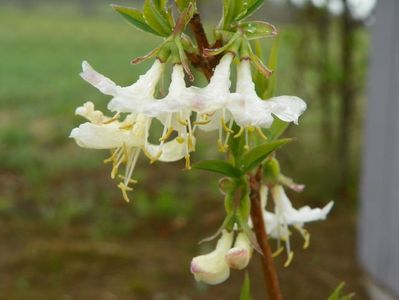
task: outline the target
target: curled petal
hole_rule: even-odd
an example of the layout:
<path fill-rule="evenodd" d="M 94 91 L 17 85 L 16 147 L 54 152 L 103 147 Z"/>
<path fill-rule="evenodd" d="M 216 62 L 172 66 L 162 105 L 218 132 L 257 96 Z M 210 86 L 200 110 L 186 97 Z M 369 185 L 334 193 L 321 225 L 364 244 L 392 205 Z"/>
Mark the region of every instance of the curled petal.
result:
<path fill-rule="evenodd" d="M 306 110 L 306 104 L 303 100 L 298 97 L 294 96 L 281 96 L 277 97 L 274 97 L 268 100 L 264 101 L 264 109 L 268 110 L 279 118 L 283 121 L 288 122 L 292 122 L 298 125 L 298 120 L 300 115 Z"/>
<path fill-rule="evenodd" d="M 222 236 L 219 240 L 215 249 L 215 250 L 205 255 L 198 256 L 194 258 L 191 263 L 191 271 L 197 281 L 201 281 L 205 283 L 214 285 L 220 283 L 224 281 L 229 277 L 230 273 L 230 269 L 227 263 L 226 264 L 225 256 L 230 248 L 233 240 L 233 233 L 225 231 L 223 231 Z"/>
<path fill-rule="evenodd" d="M 225 257 L 226 261 L 230 268 L 241 270 L 248 266 L 252 253 L 252 247 L 250 241 L 244 232 L 239 233 L 235 242 L 234 247 L 229 250 Z"/>
<path fill-rule="evenodd" d="M 73 129 L 70 134 L 70 137 L 73 138 L 80 147 L 96 149 L 111 149 L 123 146 L 124 144 L 130 146 L 134 146 L 134 140 L 132 140 L 131 135 L 128 130 L 121 130 L 117 124 L 112 123 L 110 124 L 100 125 L 87 122 L 82 124 L 78 127 Z"/>
<path fill-rule="evenodd" d="M 80 75 L 83 79 L 95 87 L 99 90 L 104 94 L 108 95 L 115 96 L 119 87 L 110 79 L 95 71 L 87 61 L 83 61 L 82 64 L 82 71 Z"/>

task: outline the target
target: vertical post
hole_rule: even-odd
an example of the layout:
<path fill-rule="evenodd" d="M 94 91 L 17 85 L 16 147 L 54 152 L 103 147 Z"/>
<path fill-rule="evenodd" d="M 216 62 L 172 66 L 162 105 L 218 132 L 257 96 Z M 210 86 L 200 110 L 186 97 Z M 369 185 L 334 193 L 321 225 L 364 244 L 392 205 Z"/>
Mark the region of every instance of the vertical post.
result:
<path fill-rule="evenodd" d="M 372 41 L 371 64 L 369 74 L 367 115 L 365 135 L 361 200 L 359 224 L 359 245 L 358 252 L 362 266 L 373 279 L 385 287 L 399 298 L 399 174 L 399 54 L 399 2 L 395 0 L 384 0 L 377 3 L 374 28 L 372 34 Z"/>

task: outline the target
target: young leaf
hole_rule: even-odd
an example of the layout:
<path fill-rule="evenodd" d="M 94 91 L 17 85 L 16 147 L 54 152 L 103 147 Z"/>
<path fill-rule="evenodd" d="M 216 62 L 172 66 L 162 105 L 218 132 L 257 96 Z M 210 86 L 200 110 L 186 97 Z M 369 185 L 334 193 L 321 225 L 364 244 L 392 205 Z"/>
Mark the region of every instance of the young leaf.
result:
<path fill-rule="evenodd" d="M 258 165 L 272 153 L 276 149 L 279 147 L 292 141 L 292 139 L 288 138 L 286 139 L 282 139 L 263 144 L 252 149 L 247 152 L 242 158 L 240 162 L 240 168 L 243 173 L 246 173 L 250 171 Z"/>
<path fill-rule="evenodd" d="M 240 296 L 240 300 L 252 300 L 252 299 L 250 291 L 250 279 L 248 273 L 246 271 L 243 284 L 241 290 Z"/>
<path fill-rule="evenodd" d="M 269 23 L 261 21 L 251 21 L 249 22 L 244 22 L 240 24 L 239 25 L 240 28 L 244 30 L 246 38 L 249 40 L 258 39 L 269 37 L 273 37 L 273 36 L 277 35 L 277 30 L 275 26 Z"/>
<path fill-rule="evenodd" d="M 235 21 L 239 21 L 244 19 L 253 14 L 264 2 L 264 0 L 250 0 L 246 1 L 246 7 L 245 13 L 242 13 L 236 16 Z"/>
<path fill-rule="evenodd" d="M 278 35 L 274 40 L 273 43 L 269 56 L 267 66 L 272 70 L 276 70 L 277 68 L 278 58 L 279 40 L 280 40 Z M 268 79 L 267 77 L 266 84 L 267 88 L 263 96 L 266 99 L 270 98 L 274 95 L 274 91 L 276 86 L 276 73 L 273 73 Z"/>
<path fill-rule="evenodd" d="M 175 0 L 175 3 L 176 5 L 179 10 L 179 11 L 183 11 L 189 4 L 193 2 L 193 0 Z"/>
<path fill-rule="evenodd" d="M 116 5 L 112 4 L 111 7 L 120 14 L 131 24 L 137 28 L 143 31 L 154 34 L 154 35 L 163 36 L 151 28 L 146 22 L 143 16 L 142 12 L 134 8 L 119 6 L 121 5 Z"/>
<path fill-rule="evenodd" d="M 223 0 L 223 29 L 227 29 L 231 23 L 236 17 L 238 15 L 244 10 L 245 10 L 245 4 L 246 4 L 244 0 Z"/>
<path fill-rule="evenodd" d="M 198 169 L 205 170 L 216 173 L 235 178 L 239 178 L 242 174 L 240 170 L 236 168 L 228 162 L 219 160 L 208 160 L 204 161 L 201 161 L 193 165 L 193 168 Z"/>
<path fill-rule="evenodd" d="M 154 5 L 151 0 L 145 0 L 143 8 L 143 14 L 147 24 L 156 31 L 162 36 L 166 37 L 170 35 L 172 33 L 172 29 L 167 19 L 161 12 L 160 14 L 159 8 Z"/>
<path fill-rule="evenodd" d="M 277 118 L 276 118 L 273 123 L 271 127 L 268 129 L 266 129 L 266 135 L 268 138 L 268 139 L 272 141 L 278 139 L 284 132 L 287 128 L 288 128 L 289 124 L 288 122 L 285 122 Z"/>

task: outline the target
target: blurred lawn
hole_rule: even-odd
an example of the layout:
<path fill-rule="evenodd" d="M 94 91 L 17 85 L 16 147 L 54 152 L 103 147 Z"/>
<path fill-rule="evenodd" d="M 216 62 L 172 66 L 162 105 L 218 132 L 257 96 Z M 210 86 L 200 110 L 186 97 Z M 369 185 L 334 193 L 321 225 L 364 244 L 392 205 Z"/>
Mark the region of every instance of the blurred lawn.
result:
<path fill-rule="evenodd" d="M 103 251 L 101 241 L 104 237 L 129 236 L 147 226 L 162 234 L 184 227 L 192 221 L 197 228 L 185 229 L 186 243 L 180 251 L 197 253 L 195 242 L 197 238 L 212 233 L 222 216 L 222 207 L 217 190 L 217 177 L 199 172 L 182 172 L 183 162 L 168 164 L 157 163 L 150 168 L 144 159 L 135 172 L 140 182 L 133 194 L 133 203 L 124 203 L 119 191 L 109 177 L 109 166 L 102 163 L 108 152 L 81 149 L 68 137 L 70 130 L 83 120 L 74 116 L 74 108 L 91 99 L 99 108 L 105 108 L 108 99 L 78 77 L 81 60 L 87 60 L 98 70 L 122 85 L 129 84 L 145 71 L 150 62 L 134 66 L 129 64 L 130 59 L 145 54 L 161 41 L 130 27 L 109 9 L 96 15 L 83 15 L 72 7 L 43 7 L 27 11 L 3 6 L 0 11 L 0 225 L 3 237 L 13 239 L 11 232 L 27 232 L 14 238 L 18 245 L 23 240 L 32 238 L 32 243 L 38 247 L 43 236 L 57 237 L 61 234 L 74 241 L 82 235 L 83 247 L 77 255 L 91 256 L 90 247 Z M 325 204 L 334 194 L 337 161 L 320 141 L 320 102 L 316 99 L 308 99 L 309 108 L 299 127 L 290 129 L 287 135 L 299 136 L 299 142 L 292 144 L 280 153 L 287 175 L 296 175 L 299 182 L 307 183 L 307 191 L 298 197 L 300 202 L 310 198 L 315 205 Z M 53 299 L 61 292 L 57 289 L 49 291 L 48 298 L 42 298 L 41 289 L 31 289 L 33 274 L 52 274 L 51 280 L 41 288 L 60 283 L 65 273 L 64 259 L 69 260 L 67 253 L 51 254 L 43 263 L 32 254 L 23 265 L 23 276 L 10 276 L 3 284 L 12 282 L 13 286 L 8 286 L 9 299 Z M 318 74 L 307 74 L 305 79 L 295 71 L 294 61 L 297 26 L 283 27 L 278 76 L 278 91 L 303 96 L 305 91 L 298 88 L 298 77 L 312 94 L 316 88 L 312 85 Z M 127 293 L 131 290 L 148 295 L 150 287 L 138 280 L 131 280 Z M 126 255 L 117 251 L 116 257 L 108 247 L 111 265 L 122 266 Z M 203 143 L 194 156 L 194 160 L 216 150 Z M 69 248 L 63 244 L 53 244 L 43 237 L 44 249 L 62 247 Z M 207 211 L 206 217 L 192 214 L 199 209 Z M 188 273 L 180 273 L 179 278 L 190 279 Z M 150 237 L 154 247 L 164 247 Z M 172 262 L 169 277 L 177 269 Z M 87 290 L 86 300 L 94 296 Z M 11 243 L 2 250 L 10 252 Z M 214 137 L 204 137 L 213 142 Z M 27 266 L 36 269 L 26 271 Z M 346 209 L 354 205 L 345 204 Z M 219 212 L 213 214 L 211 208 Z"/>

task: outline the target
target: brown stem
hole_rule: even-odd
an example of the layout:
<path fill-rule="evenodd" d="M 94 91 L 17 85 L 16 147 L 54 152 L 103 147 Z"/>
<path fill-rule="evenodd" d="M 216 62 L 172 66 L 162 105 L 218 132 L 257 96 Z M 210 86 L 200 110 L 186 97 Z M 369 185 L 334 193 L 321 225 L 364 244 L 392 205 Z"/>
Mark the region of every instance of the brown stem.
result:
<path fill-rule="evenodd" d="M 282 297 L 280 289 L 276 270 L 273 262 L 272 253 L 268 242 L 268 238 L 263 218 L 262 209 L 260 202 L 260 190 L 262 178 L 262 168 L 259 166 L 257 173 L 250 177 L 250 189 L 251 211 L 251 216 L 253 223 L 253 228 L 258 242 L 263 254 L 261 258 L 266 285 L 270 300 L 282 300 Z M 201 69 L 209 81 L 213 74 L 213 68 L 217 63 L 220 57 L 205 57 L 203 54 L 203 50 L 210 47 L 209 43 L 202 25 L 199 14 L 197 12 L 191 20 L 190 24 L 199 48 L 200 55 L 187 53 L 188 57 L 193 65 Z M 222 42 L 217 40 L 213 47 L 222 47 Z"/>
<path fill-rule="evenodd" d="M 213 69 L 218 62 L 220 57 L 208 57 L 204 56 L 204 49 L 208 49 L 211 48 L 204 29 L 203 25 L 201 20 L 199 12 L 195 13 L 190 21 L 190 25 L 197 43 L 199 51 L 199 55 L 187 53 L 189 58 L 194 66 L 200 68 L 206 77 L 208 81 L 209 81 L 213 74 Z"/>
<path fill-rule="evenodd" d="M 262 179 L 262 168 L 260 165 L 255 175 L 250 175 L 250 189 L 251 211 L 251 217 L 253 224 L 253 228 L 259 245 L 262 251 L 263 255 L 260 256 L 268 294 L 270 300 L 282 300 L 282 296 L 276 271 L 273 260 L 272 253 L 268 240 L 268 236 L 265 227 L 260 198 L 260 191 Z"/>

